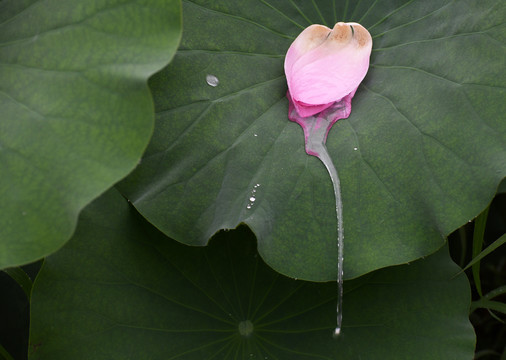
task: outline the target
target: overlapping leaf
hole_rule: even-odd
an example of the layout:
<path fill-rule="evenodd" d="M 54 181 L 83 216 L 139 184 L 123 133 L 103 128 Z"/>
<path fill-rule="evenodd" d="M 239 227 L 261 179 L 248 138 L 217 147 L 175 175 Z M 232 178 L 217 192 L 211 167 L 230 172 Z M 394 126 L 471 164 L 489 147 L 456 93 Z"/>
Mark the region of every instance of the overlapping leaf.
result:
<path fill-rule="evenodd" d="M 245 227 L 218 235 L 208 247 L 189 247 L 173 241 L 154 231 L 126 202 L 117 192 L 111 190 L 84 210 L 74 237 L 59 251 L 47 258 L 34 286 L 32 297 L 32 310 L 30 344 L 30 359 L 73 360 L 86 359 L 273 359 L 370 359 L 463 360 L 473 358 L 474 334 L 468 319 L 470 296 L 469 286 L 465 275 L 453 278 L 459 268 L 450 260 L 447 249 L 412 264 L 383 269 L 345 284 L 344 327 L 340 338 L 334 339 L 336 289 L 334 283 L 313 283 L 287 278 L 269 268 L 257 254 L 254 237 Z"/>
<path fill-rule="evenodd" d="M 175 52 L 180 38 L 181 28 L 180 2 L 176 0 L 151 0 L 140 2 L 117 0 L 84 1 L 72 0 L 5 0 L 0 3 L 0 196 L 0 268 L 36 260 L 59 248 L 73 232 L 79 211 L 89 202 L 133 169 L 138 162 L 151 136 L 154 120 L 153 103 L 146 83 L 149 76 L 167 64 Z"/>
<path fill-rule="evenodd" d="M 203 246 L 218 229 L 234 228 L 241 223 L 248 224 L 257 236 L 260 254 L 276 270 L 294 277 L 316 280 L 334 279 L 336 272 L 336 224 L 331 182 L 323 166 L 316 158 L 305 156 L 302 129 L 287 120 L 286 86 L 283 70 L 284 55 L 291 42 L 303 28 L 313 22 L 331 25 L 339 20 L 359 22 L 371 31 L 374 43 L 370 70 L 355 97 L 351 117 L 337 123 L 329 135 L 327 145 L 341 177 L 344 211 L 345 249 L 345 276 L 351 278 L 384 266 L 406 262 L 433 252 L 443 244 L 446 235 L 478 214 L 492 198 L 499 183 L 506 174 L 506 120 L 505 26 L 506 4 L 497 0 L 475 2 L 442 0 L 332 1 L 251 0 L 238 2 L 230 0 L 208 1 L 184 1 L 185 28 L 181 47 L 173 63 L 153 78 L 150 84 L 156 101 L 157 115 L 155 134 L 141 165 L 121 187 L 142 214 L 169 236 L 184 243 Z M 205 82 L 208 75 L 217 76 L 219 84 L 212 87 Z"/>

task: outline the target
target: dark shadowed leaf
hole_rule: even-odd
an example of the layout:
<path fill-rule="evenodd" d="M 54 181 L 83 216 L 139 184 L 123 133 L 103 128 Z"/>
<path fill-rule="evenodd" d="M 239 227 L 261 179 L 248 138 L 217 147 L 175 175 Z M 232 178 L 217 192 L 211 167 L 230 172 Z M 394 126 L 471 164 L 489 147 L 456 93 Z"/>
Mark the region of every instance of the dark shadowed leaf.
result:
<path fill-rule="evenodd" d="M 147 0 L 142 2 L 117 0 L 83 1 L 75 0 L 5 0 L 0 2 L 0 221 L 0 268 L 33 261 L 55 251 L 69 238 L 74 230 L 79 211 L 89 202 L 133 169 L 138 162 L 152 134 L 154 119 L 153 103 L 147 85 L 147 78 L 167 64 L 176 50 L 181 35 L 180 4 L 179 0 Z"/>
<path fill-rule="evenodd" d="M 189 247 L 168 239 L 145 222 L 115 190 L 107 193 L 84 210 L 74 237 L 58 252 L 48 257 L 34 285 L 32 300 L 30 359 L 72 360 L 87 359 L 196 359 L 288 359 L 297 360 L 320 359 L 386 359 L 469 360 L 473 358 L 474 334 L 468 319 L 470 300 L 469 286 L 465 276 L 453 277 L 458 268 L 451 260 L 446 248 L 425 259 L 406 265 L 383 269 L 345 283 L 343 332 L 337 340 L 331 338 L 335 323 L 336 283 L 315 283 L 294 280 L 279 274 L 268 267 L 257 253 L 253 234 L 245 227 L 217 235 L 208 247 Z"/>

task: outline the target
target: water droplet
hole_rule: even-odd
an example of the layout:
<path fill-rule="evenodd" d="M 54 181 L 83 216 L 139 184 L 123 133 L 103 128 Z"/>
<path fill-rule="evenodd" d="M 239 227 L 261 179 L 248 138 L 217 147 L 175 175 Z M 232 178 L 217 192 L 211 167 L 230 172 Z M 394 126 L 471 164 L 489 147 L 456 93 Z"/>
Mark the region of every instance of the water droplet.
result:
<path fill-rule="evenodd" d="M 342 330 L 338 327 L 336 327 L 333 334 L 333 337 L 336 338 L 340 335 L 341 331 Z"/>
<path fill-rule="evenodd" d="M 354 149 L 352 150 L 357 151 L 358 149 L 358 147 L 354 147 Z"/>
<path fill-rule="evenodd" d="M 214 87 L 218 86 L 219 82 L 219 79 L 214 75 L 209 74 L 206 76 L 206 80 L 207 84 L 213 87 Z"/>
<path fill-rule="evenodd" d="M 257 184 L 254 185 L 252 190 L 251 191 L 249 199 L 248 199 L 249 201 L 246 207 L 247 209 L 251 209 L 254 204 L 256 200 L 256 196 L 257 188 L 261 185 L 257 183 Z"/>
<path fill-rule="evenodd" d="M 255 137 L 259 136 L 257 135 L 259 134 L 254 134 Z"/>

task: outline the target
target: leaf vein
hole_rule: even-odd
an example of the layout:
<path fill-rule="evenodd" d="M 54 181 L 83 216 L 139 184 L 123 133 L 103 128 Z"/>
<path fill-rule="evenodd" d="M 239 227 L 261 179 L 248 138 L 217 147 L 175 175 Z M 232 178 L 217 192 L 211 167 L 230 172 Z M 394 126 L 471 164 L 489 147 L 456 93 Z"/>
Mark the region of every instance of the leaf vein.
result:
<path fill-rule="evenodd" d="M 205 10 L 206 11 L 235 19 L 244 22 L 254 25 L 266 31 L 270 32 L 275 35 L 285 38 L 289 39 L 293 39 L 293 37 L 276 31 L 258 23 L 252 20 L 236 15 L 231 14 L 213 9 L 208 8 L 201 5 L 197 4 L 192 1 L 188 0 L 184 0 L 184 2 Z"/>

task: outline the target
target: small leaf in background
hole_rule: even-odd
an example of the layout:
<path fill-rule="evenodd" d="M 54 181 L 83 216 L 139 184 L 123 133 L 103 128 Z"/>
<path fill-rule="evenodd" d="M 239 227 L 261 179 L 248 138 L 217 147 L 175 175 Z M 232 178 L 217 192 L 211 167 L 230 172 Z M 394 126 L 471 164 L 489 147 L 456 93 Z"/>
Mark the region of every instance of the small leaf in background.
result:
<path fill-rule="evenodd" d="M 506 234 L 505 234 L 495 241 L 482 251 L 477 254 L 459 273 L 463 272 L 475 264 L 480 262 L 483 258 L 495 251 L 495 250 L 501 246 L 506 243 Z M 473 280 L 474 278 L 476 284 L 477 284 L 479 283 L 476 281 L 477 277 L 475 277 L 473 272 Z M 476 285 L 477 287 L 478 292 L 481 296 L 481 289 L 478 288 L 478 285 Z M 479 271 L 477 275 L 479 279 Z M 481 244 L 480 247 L 481 249 Z"/>
<path fill-rule="evenodd" d="M 146 223 L 113 189 L 83 210 L 75 235 L 61 250 L 47 258 L 33 288 L 30 345 L 30 359 L 72 360 L 87 359 L 225 359 L 289 359 L 296 360 L 319 359 L 373 359 L 459 360 L 472 359 L 475 339 L 467 316 L 470 300 L 469 285 L 464 275 L 451 279 L 457 268 L 445 248 L 430 257 L 411 264 L 384 269 L 345 283 L 344 320 L 343 332 L 337 340 L 332 337 L 336 296 L 334 283 L 314 283 L 287 278 L 269 268 L 257 254 L 253 234 L 245 227 L 217 235 L 208 247 L 187 247 L 167 238 Z"/>
<path fill-rule="evenodd" d="M 368 29 L 373 38 L 371 68 L 353 99 L 353 111 L 348 119 L 339 121 L 328 134 L 327 147 L 341 179 L 344 223 L 346 227 L 344 272 L 346 277 L 353 278 L 382 267 L 404 263 L 432 253 L 443 245 L 447 235 L 480 213 L 492 199 L 499 183 L 506 175 L 506 105 L 505 38 L 506 2 L 498 0 L 470 1 L 431 0 L 362 1 L 214 0 L 183 1 L 184 30 L 181 45 L 172 63 L 150 80 L 156 107 L 155 133 L 139 167 L 120 186 L 120 190 L 149 221 L 171 238 L 190 245 L 205 245 L 217 231 L 247 224 L 257 236 L 259 252 L 265 261 L 276 270 L 292 277 L 322 281 L 336 279 L 336 226 L 332 185 L 322 163 L 304 153 L 304 140 L 301 129 L 287 119 L 286 81 L 283 71 L 284 54 L 301 30 L 314 22 L 330 26 L 339 21 L 358 22 Z M 209 86 L 205 79 L 211 75 L 220 81 L 217 86 Z"/>
<path fill-rule="evenodd" d="M 488 205 L 487 207 L 476 219 L 474 224 L 473 241 L 472 258 L 473 256 L 472 265 L 472 271 L 473 279 L 475 283 L 476 289 L 479 295 L 482 296 L 482 292 L 480 276 L 480 261 L 475 259 L 482 253 L 482 249 L 484 240 L 484 236 L 487 220 L 489 209 Z"/>
<path fill-rule="evenodd" d="M 90 1 L 68 0 L 5 0 L 0 2 L 0 196 L 0 268 L 18 265 L 36 260 L 60 248 L 74 231 L 79 211 L 89 202 L 132 170 L 137 164 L 152 134 L 154 118 L 152 99 L 147 86 L 147 78 L 168 63 L 176 50 L 181 34 L 180 2 L 176 0 L 149 0 L 141 2 L 128 2 L 117 0 Z"/>
<path fill-rule="evenodd" d="M 32 285 L 32 281 L 31 279 L 25 271 L 20 267 L 16 267 L 12 268 L 7 268 L 3 270 L 6 274 L 10 276 L 14 281 L 16 281 L 25 294 L 27 298 L 28 302 L 30 300 Z"/>
<path fill-rule="evenodd" d="M 478 308 L 484 308 L 490 310 L 501 312 L 502 314 L 506 315 L 506 303 L 501 302 L 497 301 L 489 300 L 483 298 L 476 301 L 472 302 L 470 312 L 472 312 Z"/>

